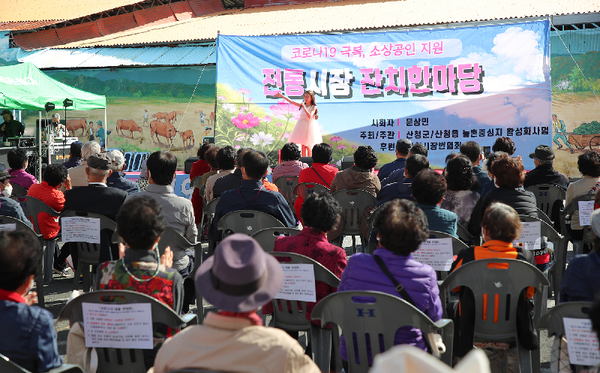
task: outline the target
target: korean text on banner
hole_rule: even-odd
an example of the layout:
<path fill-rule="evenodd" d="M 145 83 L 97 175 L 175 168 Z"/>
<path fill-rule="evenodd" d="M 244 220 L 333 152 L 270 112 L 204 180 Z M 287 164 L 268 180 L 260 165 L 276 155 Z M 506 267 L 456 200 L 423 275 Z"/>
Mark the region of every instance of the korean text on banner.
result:
<path fill-rule="evenodd" d="M 443 238 L 441 239 L 429 239 L 422 243 L 417 251 L 412 253 L 414 259 L 422 263 L 430 265 L 435 271 L 449 271 L 453 261 L 452 238 Z"/>
<path fill-rule="evenodd" d="M 280 299 L 301 301 L 312 302 L 316 302 L 316 289 L 314 271 L 314 266 L 311 264 L 281 264 L 284 274 L 284 279 L 283 284 L 278 294 L 273 298 Z"/>
<path fill-rule="evenodd" d="M 100 244 L 100 218 L 72 217 L 62 217 L 61 220 L 62 242 L 85 242 L 95 244 Z"/>

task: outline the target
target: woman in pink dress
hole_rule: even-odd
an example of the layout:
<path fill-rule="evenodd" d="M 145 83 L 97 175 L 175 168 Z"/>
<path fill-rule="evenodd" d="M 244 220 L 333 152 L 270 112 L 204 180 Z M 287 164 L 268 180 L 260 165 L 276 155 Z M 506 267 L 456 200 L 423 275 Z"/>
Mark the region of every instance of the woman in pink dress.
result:
<path fill-rule="evenodd" d="M 303 96 L 304 100 L 302 103 L 297 103 L 287 98 L 279 91 L 274 97 L 282 98 L 291 104 L 299 107 L 301 111 L 300 119 L 297 122 L 288 140 L 288 143 L 302 144 L 302 155 L 311 157 L 311 150 L 314 145 L 322 142 L 322 138 L 321 129 L 317 121 L 318 117 L 318 110 L 316 105 L 314 92 L 309 90 L 305 92 Z"/>

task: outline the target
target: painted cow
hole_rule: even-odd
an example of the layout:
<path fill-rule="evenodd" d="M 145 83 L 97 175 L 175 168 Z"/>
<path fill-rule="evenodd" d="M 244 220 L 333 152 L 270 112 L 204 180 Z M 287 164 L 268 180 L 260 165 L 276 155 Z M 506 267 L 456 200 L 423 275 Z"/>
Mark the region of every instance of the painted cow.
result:
<path fill-rule="evenodd" d="M 119 131 L 122 136 L 124 136 L 124 132 L 122 131 L 128 131 L 130 132 L 130 136 L 133 140 L 133 132 L 136 131 L 141 133 L 139 134 L 143 134 L 142 129 L 134 120 L 118 119 L 117 122 L 117 133 L 119 133 Z"/>
<path fill-rule="evenodd" d="M 193 132 L 192 130 L 187 130 L 184 132 L 179 132 L 180 137 L 181 136 L 183 143 L 183 147 L 186 148 L 193 147 L 195 143 Z"/>
<path fill-rule="evenodd" d="M 76 132 L 80 129 L 82 129 L 82 136 L 85 135 L 86 127 L 86 119 L 82 118 L 78 118 L 80 119 L 67 119 L 66 122 L 66 128 L 68 133 L 72 133 L 72 136 L 76 136 Z"/>
<path fill-rule="evenodd" d="M 152 117 L 157 119 L 158 120 L 166 120 L 166 119 L 169 114 L 170 113 L 164 112 L 157 112 L 159 113 L 152 114 Z"/>
<path fill-rule="evenodd" d="M 158 135 L 166 138 L 167 145 L 173 146 L 173 139 L 176 135 L 177 131 L 173 125 L 169 122 L 155 121 L 151 121 L 150 126 L 151 133 L 151 137 L 154 143 L 159 142 Z M 156 136 L 156 141 L 154 140 L 154 136 Z"/>

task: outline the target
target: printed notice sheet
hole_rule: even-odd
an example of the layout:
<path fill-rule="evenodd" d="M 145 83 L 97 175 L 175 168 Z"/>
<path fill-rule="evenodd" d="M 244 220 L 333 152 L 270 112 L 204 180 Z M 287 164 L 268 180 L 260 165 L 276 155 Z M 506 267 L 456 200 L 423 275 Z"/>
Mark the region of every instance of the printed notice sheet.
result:
<path fill-rule="evenodd" d="M 62 217 L 61 220 L 62 242 L 85 242 L 95 244 L 100 244 L 100 218 L 72 217 Z"/>
<path fill-rule="evenodd" d="M 571 364 L 579 365 L 594 366 L 600 363 L 600 358 L 599 343 L 595 332 L 592 331 L 591 326 L 591 321 L 588 319 L 563 318 L 564 325 L 568 346 L 569 359 Z"/>
<path fill-rule="evenodd" d="M 441 239 L 429 239 L 422 243 L 417 251 L 412 253 L 414 259 L 422 263 L 430 265 L 435 271 L 449 271 L 453 261 L 452 238 L 443 238 Z"/>
<path fill-rule="evenodd" d="M 587 226 L 591 225 L 591 215 L 594 210 L 594 201 L 578 201 L 579 215 L 579 222 L 580 226 Z"/>
<path fill-rule="evenodd" d="M 314 268 L 312 264 L 287 264 L 283 263 L 281 264 L 284 274 L 284 279 L 283 284 L 278 294 L 273 298 L 280 299 L 301 301 L 312 302 L 316 302 L 316 292 L 315 283 Z"/>
<path fill-rule="evenodd" d="M 153 334 L 151 308 L 151 304 L 108 304 L 82 303 L 86 347 L 107 348 L 153 349 Z"/>
<path fill-rule="evenodd" d="M 518 239 L 513 243 L 520 243 L 525 249 L 532 250 L 541 250 L 541 246 L 543 238 L 541 235 L 541 222 L 522 222 L 522 230 Z"/>

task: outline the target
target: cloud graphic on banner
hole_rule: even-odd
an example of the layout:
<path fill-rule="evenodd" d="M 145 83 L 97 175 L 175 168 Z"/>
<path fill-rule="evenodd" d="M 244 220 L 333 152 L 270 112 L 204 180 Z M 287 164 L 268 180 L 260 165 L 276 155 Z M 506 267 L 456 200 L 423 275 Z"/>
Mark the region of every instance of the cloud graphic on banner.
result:
<path fill-rule="evenodd" d="M 530 30 L 524 30 L 519 27 L 511 27 L 504 32 L 496 36 L 493 41 L 495 45 L 491 51 L 499 57 L 508 60 L 512 63 L 514 71 L 518 73 L 525 74 L 527 79 L 537 81 L 543 80 L 543 74 L 540 75 L 541 71 L 540 66 L 543 62 L 543 51 L 539 42 L 541 36 Z"/>

